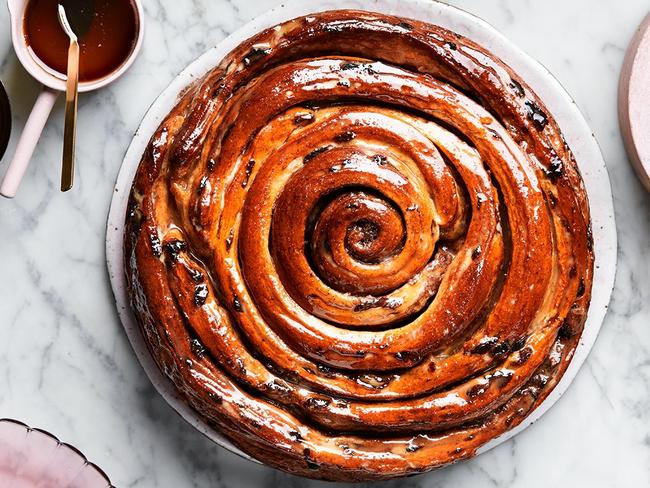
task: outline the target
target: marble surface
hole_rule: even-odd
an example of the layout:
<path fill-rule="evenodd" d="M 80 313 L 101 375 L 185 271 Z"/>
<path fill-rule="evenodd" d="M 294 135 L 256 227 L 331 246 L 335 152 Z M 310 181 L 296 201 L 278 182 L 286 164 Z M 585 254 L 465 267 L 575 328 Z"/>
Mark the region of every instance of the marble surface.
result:
<path fill-rule="evenodd" d="M 109 88 L 81 97 L 78 149 L 79 170 L 76 190 L 63 196 L 58 190 L 63 111 L 58 104 L 17 199 L 0 201 L 0 333 L 0 417 L 12 417 L 48 430 L 79 448 L 106 471 L 117 487 L 170 487 L 326 486 L 296 478 L 245 461 L 212 444 L 179 418 L 155 392 L 135 359 L 116 315 L 104 262 L 105 222 L 116 172 L 135 129 L 154 98 L 185 65 L 247 20 L 280 2 L 273 0 L 150 0 L 146 2 L 147 28 L 144 50 L 129 73 Z M 484 17 L 553 72 L 581 107 L 601 146 L 612 178 L 620 245 L 617 282 L 610 311 L 594 349 L 569 391 L 540 421 L 515 438 L 476 459 L 430 474 L 384 484 L 399 487 L 486 486 L 504 487 L 589 486 L 596 487 L 645 486 L 650 484 L 650 291 L 645 289 L 650 281 L 650 196 L 642 189 L 628 163 L 620 137 L 616 109 L 616 89 L 625 47 L 649 7 L 647 1 L 567 0 L 456 0 L 449 2 Z M 11 49 L 8 28 L 0 30 L 0 75 L 13 103 L 15 125 L 9 155 L 39 88 L 19 65 Z M 8 12 L 0 7 L 0 25 L 8 26 Z"/>

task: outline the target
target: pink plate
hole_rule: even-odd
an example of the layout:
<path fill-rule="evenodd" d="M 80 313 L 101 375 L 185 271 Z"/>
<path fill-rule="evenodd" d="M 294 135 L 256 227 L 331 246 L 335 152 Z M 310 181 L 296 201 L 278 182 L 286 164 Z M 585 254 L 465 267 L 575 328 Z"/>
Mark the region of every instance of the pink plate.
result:
<path fill-rule="evenodd" d="M 619 90 L 619 111 L 622 134 L 626 145 L 629 156 L 643 184 L 650 192 L 650 47 L 650 14 L 640 26 L 628 49 L 622 71 Z"/>
<path fill-rule="evenodd" d="M 60 442 L 55 436 L 41 430 L 33 429 L 15 420 L 0 419 L 0 487 L 5 488 L 113 488 L 106 475 L 96 466 L 88 461 L 76 448 Z"/>

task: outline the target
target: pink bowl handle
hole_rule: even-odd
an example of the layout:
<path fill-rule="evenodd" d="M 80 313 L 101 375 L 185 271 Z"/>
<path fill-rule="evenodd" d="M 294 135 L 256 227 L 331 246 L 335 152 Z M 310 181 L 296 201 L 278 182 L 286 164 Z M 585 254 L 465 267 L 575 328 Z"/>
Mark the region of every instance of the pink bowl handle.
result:
<path fill-rule="evenodd" d="M 29 163 L 41 134 L 56 100 L 59 92 L 44 87 L 36 101 L 17 145 L 15 154 L 4 177 L 0 190 L 0 194 L 8 198 L 13 198 L 16 194 L 18 188 Z"/>

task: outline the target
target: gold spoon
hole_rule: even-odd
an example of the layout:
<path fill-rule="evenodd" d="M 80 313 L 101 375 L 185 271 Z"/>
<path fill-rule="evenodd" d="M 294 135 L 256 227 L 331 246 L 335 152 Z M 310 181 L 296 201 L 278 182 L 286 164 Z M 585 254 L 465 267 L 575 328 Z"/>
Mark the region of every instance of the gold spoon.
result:
<path fill-rule="evenodd" d="M 62 4 L 58 4 L 58 15 L 60 24 L 70 39 L 67 67 L 66 98 L 64 139 L 63 156 L 61 180 L 61 191 L 65 192 L 73 187 L 75 159 L 76 120 L 77 114 L 78 88 L 79 78 L 79 63 L 80 53 L 78 39 L 71 27 Z"/>

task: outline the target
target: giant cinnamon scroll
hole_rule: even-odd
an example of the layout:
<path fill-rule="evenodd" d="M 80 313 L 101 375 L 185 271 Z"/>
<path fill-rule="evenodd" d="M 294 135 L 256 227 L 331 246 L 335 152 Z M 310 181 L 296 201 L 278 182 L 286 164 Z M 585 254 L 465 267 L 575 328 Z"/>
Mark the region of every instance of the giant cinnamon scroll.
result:
<path fill-rule="evenodd" d="M 153 356 L 183 398 L 205 419 L 245 452 L 272 466 L 309 477 L 337 480 L 381 479 L 425 471 L 473 455 L 479 447 L 518 424 L 549 394 L 567 368 L 583 328 L 591 292 L 593 260 L 588 203 L 577 165 L 552 116 L 523 80 L 485 49 L 452 32 L 417 21 L 357 11 L 333 11 L 296 19 L 262 32 L 233 50 L 219 66 L 187 90 L 152 138 L 134 181 L 127 221 L 125 256 L 132 303 Z"/>

